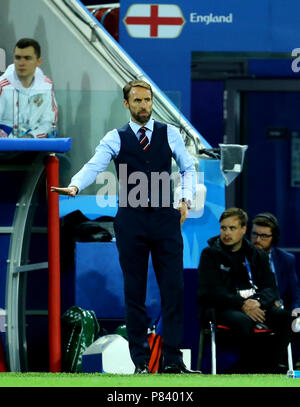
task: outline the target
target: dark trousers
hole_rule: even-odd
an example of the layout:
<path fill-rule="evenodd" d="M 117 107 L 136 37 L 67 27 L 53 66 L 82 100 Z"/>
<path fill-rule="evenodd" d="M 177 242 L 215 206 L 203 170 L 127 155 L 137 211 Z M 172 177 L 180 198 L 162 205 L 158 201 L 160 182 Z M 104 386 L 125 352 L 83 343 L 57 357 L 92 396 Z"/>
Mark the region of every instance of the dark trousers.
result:
<path fill-rule="evenodd" d="M 148 363 L 150 355 L 147 337 L 148 319 L 145 304 L 149 256 L 151 252 L 153 266 L 160 292 L 161 300 L 161 310 L 163 329 L 163 354 L 165 363 L 177 363 L 181 361 L 181 354 L 179 350 L 182 345 L 183 333 L 183 244 L 180 226 L 180 214 L 178 210 L 171 208 L 132 208 L 119 208 L 114 224 L 120 264 L 123 272 L 125 301 L 126 322 L 130 353 L 134 364 Z"/>
<path fill-rule="evenodd" d="M 265 325 L 274 331 L 274 342 L 272 348 L 269 346 L 269 354 L 265 352 L 266 361 L 270 362 L 271 366 L 277 367 L 281 363 L 287 364 L 287 347 L 291 339 L 291 327 L 292 319 L 289 311 L 279 308 L 274 305 L 266 310 L 266 316 Z M 221 310 L 216 311 L 217 323 L 226 325 L 231 328 L 234 336 L 240 348 L 244 355 L 246 360 L 253 361 L 252 356 L 258 353 L 256 348 L 254 350 L 254 333 L 253 333 L 256 323 L 242 311 L 231 309 Z"/>

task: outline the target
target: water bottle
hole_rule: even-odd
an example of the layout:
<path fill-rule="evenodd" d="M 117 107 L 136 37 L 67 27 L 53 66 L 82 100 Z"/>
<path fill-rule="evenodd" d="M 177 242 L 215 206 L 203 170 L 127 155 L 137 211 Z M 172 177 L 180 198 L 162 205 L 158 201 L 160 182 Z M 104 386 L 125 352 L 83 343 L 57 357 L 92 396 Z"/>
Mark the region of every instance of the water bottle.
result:
<path fill-rule="evenodd" d="M 298 370 L 289 370 L 287 373 L 287 378 L 300 378 L 300 371 Z"/>
<path fill-rule="evenodd" d="M 298 317 L 294 319 L 292 323 L 292 328 L 293 332 L 297 333 L 300 332 L 300 317 Z"/>

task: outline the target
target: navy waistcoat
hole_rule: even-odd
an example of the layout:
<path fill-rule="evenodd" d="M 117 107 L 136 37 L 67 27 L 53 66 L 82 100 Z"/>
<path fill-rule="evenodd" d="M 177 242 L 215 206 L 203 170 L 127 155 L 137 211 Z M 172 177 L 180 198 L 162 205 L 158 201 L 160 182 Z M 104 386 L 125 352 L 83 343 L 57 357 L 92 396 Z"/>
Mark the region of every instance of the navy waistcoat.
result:
<path fill-rule="evenodd" d="M 119 192 L 119 206 L 124 207 L 128 206 L 135 207 L 170 207 L 173 202 L 172 188 L 170 175 L 171 175 L 172 152 L 169 145 L 167 135 L 167 125 L 156 121 L 155 120 L 150 146 L 146 151 L 143 151 L 138 139 L 128 124 L 118 130 L 121 142 L 119 155 L 114 160 L 120 187 Z"/>

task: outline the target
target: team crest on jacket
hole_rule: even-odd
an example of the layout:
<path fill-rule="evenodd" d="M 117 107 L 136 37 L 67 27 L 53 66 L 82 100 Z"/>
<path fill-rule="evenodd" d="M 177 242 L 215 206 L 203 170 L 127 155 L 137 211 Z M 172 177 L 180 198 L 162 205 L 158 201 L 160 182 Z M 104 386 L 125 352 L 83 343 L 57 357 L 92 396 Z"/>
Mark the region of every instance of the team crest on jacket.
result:
<path fill-rule="evenodd" d="M 38 95 L 34 95 L 33 98 L 33 103 L 38 107 L 40 107 L 42 105 L 43 101 L 43 95 L 41 94 L 36 94 Z"/>
<path fill-rule="evenodd" d="M 230 267 L 227 267 L 222 264 L 220 265 L 220 269 L 227 272 L 230 271 Z"/>

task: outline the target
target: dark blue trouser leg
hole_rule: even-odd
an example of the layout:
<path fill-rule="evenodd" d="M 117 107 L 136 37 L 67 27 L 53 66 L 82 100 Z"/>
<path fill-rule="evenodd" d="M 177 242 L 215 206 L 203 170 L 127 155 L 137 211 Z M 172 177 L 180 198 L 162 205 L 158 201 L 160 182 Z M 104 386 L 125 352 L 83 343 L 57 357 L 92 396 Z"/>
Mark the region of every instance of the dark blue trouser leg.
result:
<path fill-rule="evenodd" d="M 164 224 L 160 229 L 161 235 L 154 239 L 151 250 L 153 266 L 160 290 L 161 298 L 161 308 L 163 331 L 163 349 L 164 363 L 169 364 L 181 362 L 182 358 L 181 353 L 179 350 L 182 345 L 183 337 L 183 270 L 183 246 L 179 222 L 176 222 L 176 211 L 168 220 L 163 218 L 159 220 Z"/>
<path fill-rule="evenodd" d="M 180 358 L 179 348 L 183 335 L 183 286 L 182 263 L 182 252 L 183 248 L 179 222 L 180 217 L 178 212 L 173 209 L 167 208 L 156 210 L 135 210 L 131 208 L 119 209 L 115 222 L 116 241 L 119 252 L 120 265 L 123 271 L 127 329 L 130 351 L 133 362 L 137 364 L 148 362 L 149 358 L 149 348 L 147 338 L 148 319 L 145 306 L 149 253 L 151 252 L 154 269 L 161 294 L 164 346 L 164 352 L 171 362 L 177 362 Z"/>

